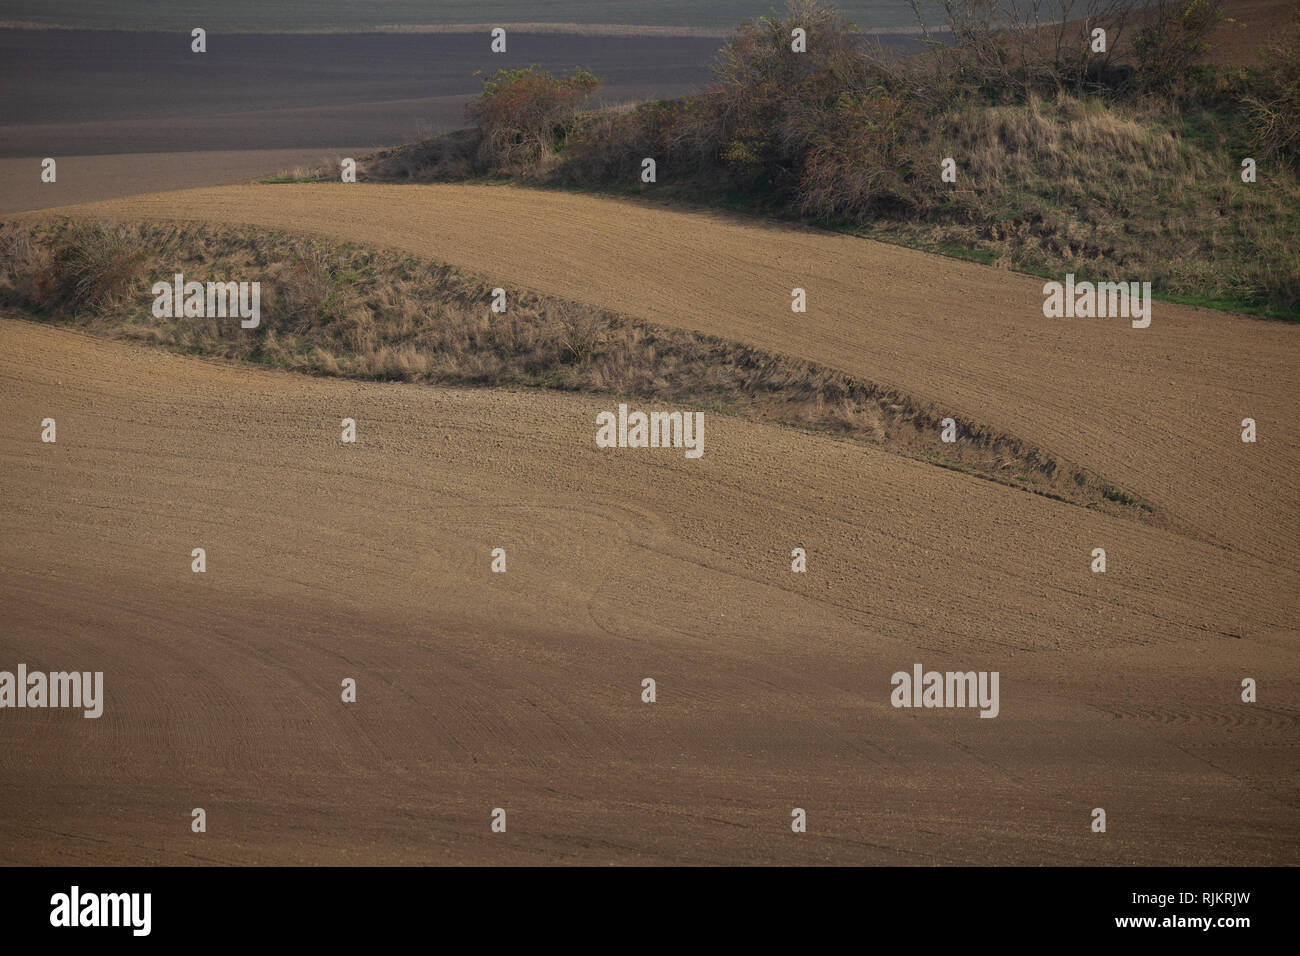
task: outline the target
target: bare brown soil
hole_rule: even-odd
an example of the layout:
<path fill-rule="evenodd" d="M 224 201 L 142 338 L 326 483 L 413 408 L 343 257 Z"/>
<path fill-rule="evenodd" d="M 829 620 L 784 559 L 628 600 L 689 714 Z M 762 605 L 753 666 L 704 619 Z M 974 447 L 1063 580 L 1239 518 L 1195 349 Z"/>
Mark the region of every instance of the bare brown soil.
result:
<path fill-rule="evenodd" d="M 1296 10 L 1293 0 L 1228 0 L 1224 7 L 1224 19 L 1213 31 L 1207 41 L 1210 47 L 1207 57 L 1209 62 L 1223 66 L 1253 65 L 1258 62 L 1262 48 L 1284 31 Z"/>
<path fill-rule="evenodd" d="M 327 380 L 182 357 L 14 318 L 0 318 L 0 668 L 103 670 L 107 702 L 99 721 L 65 710 L 0 711 L 0 864 L 397 863 L 1294 864 L 1300 845 L 1299 497 L 1294 403 L 1300 391 L 1300 328 L 1157 302 L 1148 330 L 1119 319 L 1044 319 L 1040 281 L 873 242 L 713 213 L 510 187 L 325 185 L 224 187 L 145 195 L 25 215 L 188 220 L 279 229 L 398 249 L 515 286 L 815 362 L 1021 437 L 1138 493 L 1161 511 L 1158 525 L 1045 498 L 844 440 L 707 413 L 705 455 L 596 448 L 594 419 L 611 401 L 569 394 Z M 928 669 L 1000 671 L 1002 714 L 891 708 L 889 675 L 919 662 Z M 339 443 L 340 418 L 358 420 L 358 445 Z M 790 808 L 808 809 L 809 833 L 790 833 Z M 809 549 L 808 574 L 789 572 L 793 547 Z M 1258 421 L 1259 444 L 1239 442 L 1240 420 Z M 1259 703 L 1240 702 L 1241 678 L 1258 680 Z M 489 832 L 492 808 L 508 809 L 508 833 Z M 1089 832 L 1092 808 L 1107 809 L 1109 833 Z M 1093 547 L 1108 551 L 1108 573 L 1088 572 Z M 640 702 L 642 677 L 658 680 L 658 703 Z M 193 547 L 207 548 L 208 573 L 189 571 Z M 494 547 L 508 550 L 507 574 L 488 571 Z M 808 314 L 790 312 L 794 286 L 808 290 Z M 202 806 L 209 833 L 190 833 L 190 809 Z M 58 420 L 57 444 L 38 440 L 43 418 Z M 340 680 L 357 680 L 358 703 L 340 702 Z"/>
<path fill-rule="evenodd" d="M 595 400 L 554 394 L 359 383 L 229 367 L 20 321 L 0 320 L 0 370 L 8 412 L 0 421 L 0 604 L 5 665 L 104 670 L 107 704 L 97 722 L 63 711 L 5 710 L 0 721 L 0 861 L 8 863 L 1172 863 L 1286 863 L 1295 860 L 1297 715 L 1294 562 L 1262 559 L 840 441 L 711 416 L 702 460 L 594 447 Z M 897 711 L 888 705 L 889 673 L 918 661 L 935 668 L 1000 670 L 1002 716 L 982 721 L 970 710 Z M 1110 572 L 1088 573 L 1088 550 L 1107 546 Z M 1241 676 L 1260 681 L 1259 704 L 1238 702 Z M 1107 835 L 1089 833 L 1089 813 L 1100 805 L 1110 814 Z M 340 417 L 359 420 L 358 445 L 339 443 Z M 789 550 L 809 548 L 809 573 L 790 574 Z M 490 548 L 507 548 L 508 573 L 489 573 Z M 58 444 L 40 443 L 37 422 L 57 418 Z M 789 831 L 793 806 L 809 810 L 809 834 Z M 640 703 L 640 680 L 658 679 L 659 703 Z M 207 809 L 209 833 L 189 832 L 190 809 Z M 491 808 L 508 809 L 508 833 L 489 832 Z M 358 703 L 339 702 L 342 678 L 358 680 Z M 207 574 L 188 568 L 194 546 L 208 548 Z"/>

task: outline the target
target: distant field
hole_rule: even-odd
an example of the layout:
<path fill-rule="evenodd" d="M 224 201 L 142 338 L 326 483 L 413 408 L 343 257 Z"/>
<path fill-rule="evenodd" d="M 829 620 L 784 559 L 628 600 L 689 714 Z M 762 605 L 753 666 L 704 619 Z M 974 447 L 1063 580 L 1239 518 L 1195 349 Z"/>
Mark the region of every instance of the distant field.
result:
<path fill-rule="evenodd" d="M 605 80 L 598 102 L 610 104 L 679 95 L 705 86 L 720 41 L 708 38 L 543 36 L 516 33 L 505 55 L 492 55 L 487 44 L 462 35 L 213 36 L 205 58 L 190 54 L 187 35 L 148 33 L 103 34 L 84 30 L 30 31 L 0 30 L 0 88 L 13 93 L 0 98 L 0 158 L 218 150 L 330 149 L 342 145 L 375 148 L 466 125 L 464 104 L 481 89 L 481 71 L 534 64 L 556 72 L 586 66 Z"/>
<path fill-rule="evenodd" d="M 260 0 L 225 0 L 217 5 L 189 0 L 145 0 L 109 5 L 93 0 L 71 0 L 58 4 L 37 4 L 27 0 L 0 0 L 0 21 L 99 29 L 178 30 L 201 26 L 210 31 L 294 31 L 353 30 L 387 26 L 511 23 L 597 24 L 693 27 L 728 32 L 736 23 L 784 7 L 784 0 L 649 0 L 561 0 L 541 4 L 519 0 L 476 2 L 472 0 L 314 0 L 289 0 L 271 5 Z M 865 28 L 892 28 L 913 26 L 914 20 L 906 0 L 845 0 L 838 5 L 853 20 Z"/>

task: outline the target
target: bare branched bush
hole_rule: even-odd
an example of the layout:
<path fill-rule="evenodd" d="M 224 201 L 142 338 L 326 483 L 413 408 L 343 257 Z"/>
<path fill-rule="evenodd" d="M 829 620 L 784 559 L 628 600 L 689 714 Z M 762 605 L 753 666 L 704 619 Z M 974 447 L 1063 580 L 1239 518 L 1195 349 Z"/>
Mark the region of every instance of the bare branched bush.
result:
<path fill-rule="evenodd" d="M 917 93 L 931 106 L 974 95 L 993 100 L 1069 91 L 1075 94 L 1124 91 L 1137 84 L 1147 89 L 1166 89 L 1206 52 L 1206 38 L 1220 18 L 1222 0 L 1020 0 L 939 0 L 940 23 L 929 23 L 918 0 L 909 0 L 930 54 L 912 69 Z"/>
<path fill-rule="evenodd" d="M 1300 158 L 1300 11 L 1297 11 L 1285 33 L 1267 46 L 1259 86 L 1246 94 L 1244 101 L 1250 111 L 1252 124 L 1261 144 L 1269 155 L 1276 155 L 1293 162 Z"/>
<path fill-rule="evenodd" d="M 634 180 L 644 158 L 653 156 L 660 170 L 678 180 L 690 177 L 701 185 L 715 178 L 719 150 L 708 97 L 695 96 L 679 99 L 647 102 L 625 109 L 594 112 L 580 117 L 567 141 L 561 163 L 554 172 L 556 181 L 574 184 Z"/>
<path fill-rule="evenodd" d="M 671 170 L 673 183 L 690 182 L 699 192 L 735 191 L 818 218 L 868 217 L 879 205 L 901 202 L 909 161 L 904 148 L 915 116 L 910 101 L 881 62 L 864 54 L 858 30 L 835 10 L 814 0 L 790 0 L 786 14 L 742 24 L 717 57 L 714 84 L 704 94 L 592 115 L 578 122 L 553 178 L 562 182 L 584 184 L 633 181 L 643 157 L 653 157 L 661 170 Z M 802 29 L 807 49 L 793 49 L 793 32 Z"/>

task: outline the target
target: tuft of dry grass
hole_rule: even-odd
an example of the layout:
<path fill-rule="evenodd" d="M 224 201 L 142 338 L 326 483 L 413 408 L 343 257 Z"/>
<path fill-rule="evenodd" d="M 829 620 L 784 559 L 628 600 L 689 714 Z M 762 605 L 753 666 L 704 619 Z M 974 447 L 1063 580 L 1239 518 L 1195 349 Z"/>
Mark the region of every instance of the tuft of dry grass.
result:
<path fill-rule="evenodd" d="M 66 309 L 94 309 L 119 305 L 129 294 L 132 285 L 143 269 L 147 253 L 131 231 L 95 223 L 69 223 L 49 252 L 48 266 L 30 280 L 46 304 L 55 303 Z"/>

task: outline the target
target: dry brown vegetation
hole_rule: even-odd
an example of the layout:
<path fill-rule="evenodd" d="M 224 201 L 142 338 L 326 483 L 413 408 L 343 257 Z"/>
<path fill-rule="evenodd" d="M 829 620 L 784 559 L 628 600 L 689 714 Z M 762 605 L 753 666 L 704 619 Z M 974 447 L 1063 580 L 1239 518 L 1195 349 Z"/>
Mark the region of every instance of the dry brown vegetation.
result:
<path fill-rule="evenodd" d="M 507 288 L 508 311 L 501 316 L 490 311 L 492 285 L 443 266 L 388 252 L 249 229 L 168 223 L 100 224 L 66 219 L 56 224 L 0 227 L 0 303 L 98 333 L 197 354 L 323 375 L 444 384 L 543 387 L 710 408 L 871 442 L 897 452 L 1088 506 L 1139 514 L 1152 510 L 1134 496 L 1011 435 L 958 419 L 958 442 L 939 445 L 937 436 L 947 412 L 820 366 L 694 332 L 663 328 L 592 307 Z M 149 286 L 178 272 L 195 281 L 261 281 L 261 325 L 252 333 L 223 318 L 159 318 L 152 314 Z"/>
<path fill-rule="evenodd" d="M 1261 82 L 1245 94 L 1245 102 L 1250 107 L 1252 121 L 1269 154 L 1285 158 L 1300 155 L 1300 9 L 1296 9 L 1286 30 L 1265 46 Z"/>

